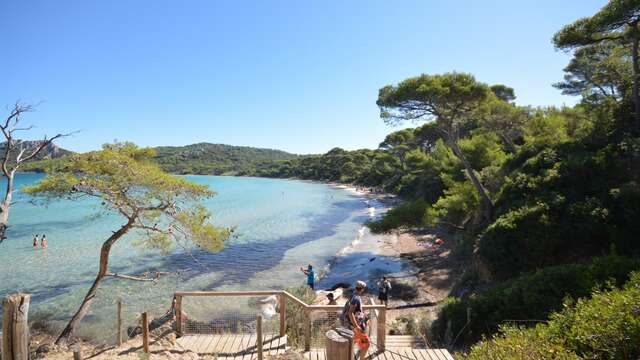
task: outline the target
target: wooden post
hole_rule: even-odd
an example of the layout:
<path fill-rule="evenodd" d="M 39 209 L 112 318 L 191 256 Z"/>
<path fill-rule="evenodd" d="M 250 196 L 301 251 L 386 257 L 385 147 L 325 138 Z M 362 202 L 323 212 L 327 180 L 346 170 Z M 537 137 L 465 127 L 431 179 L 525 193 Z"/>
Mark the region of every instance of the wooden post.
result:
<path fill-rule="evenodd" d="M 279 302 L 280 302 L 279 306 L 280 316 L 280 335 L 281 337 L 285 336 L 286 330 L 286 298 L 284 294 L 279 295 Z"/>
<path fill-rule="evenodd" d="M 350 338 L 343 336 L 334 330 L 330 330 L 325 333 L 326 338 L 325 345 L 326 356 L 326 360 L 350 360 L 352 352 L 352 342 Z"/>
<path fill-rule="evenodd" d="M 384 351 L 385 350 L 386 338 L 386 308 L 384 308 L 379 310 L 377 324 L 377 342 L 380 350 Z"/>
<path fill-rule="evenodd" d="M 82 360 L 81 350 L 77 349 L 73 351 L 73 356 L 74 360 Z"/>
<path fill-rule="evenodd" d="M 305 309 L 304 330 L 305 342 L 304 340 L 305 351 L 310 351 L 311 341 L 311 312 L 309 309 Z"/>
<path fill-rule="evenodd" d="M 257 325 L 256 330 L 257 334 L 256 345 L 258 360 L 263 360 L 263 346 L 264 346 L 263 342 L 264 342 L 262 330 L 262 317 L 261 315 L 257 315 Z"/>
<path fill-rule="evenodd" d="M 123 341 L 122 338 L 122 300 L 118 298 L 117 303 L 117 342 L 118 346 L 122 346 Z"/>
<path fill-rule="evenodd" d="M 142 312 L 142 325 L 143 345 L 143 351 L 148 354 L 149 352 L 149 332 L 148 315 L 145 311 L 143 314 Z"/>
<path fill-rule="evenodd" d="M 30 298 L 30 294 L 19 294 L 7 295 L 3 300 L 3 323 L 2 360 L 28 360 L 29 356 L 29 339 L 28 316 Z"/>
<path fill-rule="evenodd" d="M 182 336 L 182 321 L 183 323 L 182 314 L 182 295 L 176 295 L 176 310 L 175 308 L 176 314 L 176 330 L 177 336 Z"/>

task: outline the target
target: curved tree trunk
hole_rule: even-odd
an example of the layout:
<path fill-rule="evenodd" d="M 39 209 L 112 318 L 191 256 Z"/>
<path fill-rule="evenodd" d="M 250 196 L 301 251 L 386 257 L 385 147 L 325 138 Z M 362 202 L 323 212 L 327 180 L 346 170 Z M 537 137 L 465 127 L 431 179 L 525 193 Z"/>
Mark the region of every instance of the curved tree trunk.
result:
<path fill-rule="evenodd" d="M 110 236 L 102 245 L 100 255 L 99 270 L 95 280 L 86 295 L 82 303 L 67 325 L 59 336 L 55 343 L 57 345 L 62 345 L 67 343 L 75 331 L 80 322 L 87 313 L 100 285 L 106 276 L 108 271 L 108 265 L 110 250 L 114 243 L 125 234 L 126 234 L 133 224 L 136 218 L 131 217 L 128 222 Z"/>
<path fill-rule="evenodd" d="M 464 165 L 467 174 L 480 196 L 482 201 L 483 206 L 483 210 L 482 217 L 483 223 L 488 221 L 492 218 L 493 214 L 494 205 L 486 190 L 479 179 L 475 171 L 465 157 L 458 145 L 457 142 L 450 139 L 447 140 L 448 144 L 452 149 L 454 153 Z"/>

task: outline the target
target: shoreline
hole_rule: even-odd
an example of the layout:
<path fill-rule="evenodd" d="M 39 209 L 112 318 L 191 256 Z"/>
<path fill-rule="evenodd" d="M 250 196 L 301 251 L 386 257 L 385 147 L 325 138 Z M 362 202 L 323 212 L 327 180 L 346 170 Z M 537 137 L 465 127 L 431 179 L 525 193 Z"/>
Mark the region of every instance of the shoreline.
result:
<path fill-rule="evenodd" d="M 395 259 L 403 264 L 403 270 L 396 273 L 388 273 L 384 274 L 392 283 L 392 288 L 388 305 L 387 319 L 390 323 L 406 315 L 419 316 L 432 320 L 436 319 L 440 303 L 450 295 L 463 274 L 464 264 L 452 254 L 454 243 L 454 235 L 437 229 L 402 229 L 383 234 L 376 234 L 379 244 L 376 248 L 375 255 L 387 258 Z M 367 199 L 379 202 L 383 206 L 381 214 L 398 205 L 401 201 L 396 195 L 392 194 L 363 191 L 352 185 L 333 182 L 322 182 L 330 186 L 352 192 Z M 377 296 L 377 285 L 368 283 L 368 297 L 379 303 Z M 316 303 L 321 304 L 326 302 L 326 290 L 317 291 Z M 382 276 L 383 274 L 374 274 L 368 273 L 362 277 L 370 279 L 375 275 Z M 437 239 L 443 240 L 441 245 L 436 243 Z M 343 297 L 339 303 L 344 303 L 347 299 Z M 401 328 L 398 333 L 403 333 Z M 339 295 L 344 292 L 340 290 Z M 366 227 L 365 223 L 361 224 Z"/>

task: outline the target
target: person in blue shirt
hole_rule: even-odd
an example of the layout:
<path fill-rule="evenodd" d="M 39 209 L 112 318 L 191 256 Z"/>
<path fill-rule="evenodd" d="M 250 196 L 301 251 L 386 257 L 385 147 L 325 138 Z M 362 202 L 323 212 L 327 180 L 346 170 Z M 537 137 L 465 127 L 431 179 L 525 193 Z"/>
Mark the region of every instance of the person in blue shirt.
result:
<path fill-rule="evenodd" d="M 311 264 L 309 264 L 307 270 L 300 268 L 300 269 L 307 277 L 307 284 L 313 291 L 314 289 L 315 277 L 315 273 Z"/>
<path fill-rule="evenodd" d="M 361 343 L 358 345 L 360 348 L 359 360 L 364 360 L 370 344 L 367 334 L 369 318 L 363 311 L 362 306 L 362 297 L 366 290 L 367 284 L 363 281 L 357 281 L 355 287 L 355 291 L 349 300 L 345 304 L 341 316 L 342 324 L 354 331 L 354 341 L 359 337 Z"/>

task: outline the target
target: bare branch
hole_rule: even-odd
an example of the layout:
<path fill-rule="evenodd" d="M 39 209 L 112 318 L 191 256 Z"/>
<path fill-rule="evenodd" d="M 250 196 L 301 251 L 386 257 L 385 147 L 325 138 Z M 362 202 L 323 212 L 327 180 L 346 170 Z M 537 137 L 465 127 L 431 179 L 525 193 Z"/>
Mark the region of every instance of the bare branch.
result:
<path fill-rule="evenodd" d="M 135 276 L 123 274 L 113 273 L 109 273 L 105 274 L 105 276 L 122 279 L 130 280 L 134 281 L 151 282 L 156 282 L 159 278 L 160 276 L 160 272 L 156 272 L 156 276 L 152 278 L 150 278 L 146 276 Z"/>
<path fill-rule="evenodd" d="M 23 163 L 28 161 L 36 156 L 46 147 L 53 143 L 53 141 L 62 137 L 68 136 L 68 134 L 58 134 L 49 139 L 47 139 L 45 135 L 45 137 L 36 148 L 35 150 L 34 150 L 28 155 L 23 159 L 20 160 L 22 161 L 16 161 L 16 168 Z"/>

